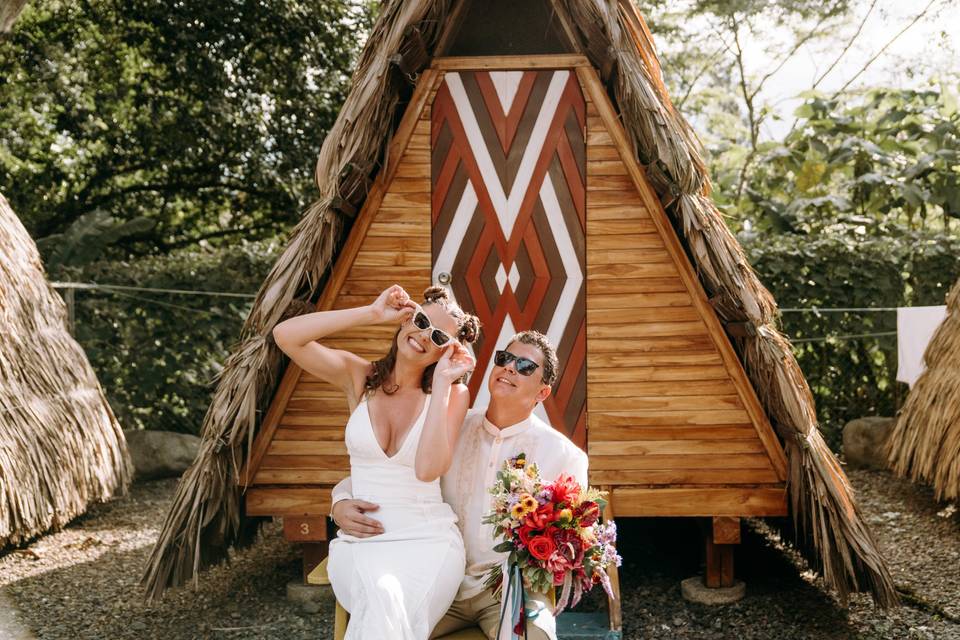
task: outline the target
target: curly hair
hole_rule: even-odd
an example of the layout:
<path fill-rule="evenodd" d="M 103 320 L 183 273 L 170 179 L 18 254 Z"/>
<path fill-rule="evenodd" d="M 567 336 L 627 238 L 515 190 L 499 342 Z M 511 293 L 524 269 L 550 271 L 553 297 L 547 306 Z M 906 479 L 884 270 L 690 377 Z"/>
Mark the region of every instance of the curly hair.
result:
<path fill-rule="evenodd" d="M 542 354 L 543 358 L 542 373 L 542 383 L 552 386 L 557 380 L 559 373 L 559 364 L 556 350 L 545 335 L 535 330 L 527 330 L 515 334 L 507 345 L 517 342 L 533 346 L 538 348 Z"/>
<path fill-rule="evenodd" d="M 441 286 L 430 286 L 423 293 L 424 304 L 434 304 L 442 306 L 456 320 L 458 328 L 455 337 L 461 344 L 470 344 L 478 339 L 480 331 L 480 322 L 476 316 L 465 312 L 454 302 L 445 288 Z M 388 395 L 395 393 L 399 387 L 394 383 L 391 387 L 387 382 L 395 366 L 398 347 L 397 338 L 402 327 L 399 327 L 393 337 L 390 349 L 386 355 L 373 363 L 373 371 L 367 376 L 364 387 L 366 393 L 371 394 L 380 389 Z M 423 392 L 429 394 L 432 390 L 432 379 L 436 364 L 435 362 L 424 369 L 420 385 Z M 465 382 L 469 374 L 465 374 L 458 382 Z"/>

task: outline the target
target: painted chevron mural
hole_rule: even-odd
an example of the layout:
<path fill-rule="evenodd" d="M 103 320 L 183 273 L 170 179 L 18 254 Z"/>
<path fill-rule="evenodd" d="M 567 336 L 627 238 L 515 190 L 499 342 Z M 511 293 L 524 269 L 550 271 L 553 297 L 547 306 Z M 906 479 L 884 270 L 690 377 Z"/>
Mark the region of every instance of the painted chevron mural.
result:
<path fill-rule="evenodd" d="M 538 414 L 584 448 L 586 444 L 585 283 L 585 101 L 575 74 L 568 69 L 514 71 L 464 71 L 447 73 L 438 89 L 431 109 L 432 223 L 433 281 L 446 283 L 460 304 L 480 317 L 484 336 L 475 346 L 477 370 L 470 383 L 474 403 L 486 404 L 488 397 L 485 381 L 492 365 L 492 353 L 517 331 L 533 328 L 545 333 L 558 348 L 560 378 Z"/>

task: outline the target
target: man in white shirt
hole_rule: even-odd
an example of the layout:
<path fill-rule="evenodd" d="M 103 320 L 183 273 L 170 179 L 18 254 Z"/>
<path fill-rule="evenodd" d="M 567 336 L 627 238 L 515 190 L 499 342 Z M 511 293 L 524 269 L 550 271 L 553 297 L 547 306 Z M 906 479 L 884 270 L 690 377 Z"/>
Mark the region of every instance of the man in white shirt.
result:
<path fill-rule="evenodd" d="M 521 453 L 537 464 L 544 480 L 552 480 L 562 473 L 570 474 L 583 486 L 587 485 L 588 456 L 566 437 L 533 414 L 535 406 L 547 398 L 557 377 L 558 362 L 555 350 L 544 335 L 534 331 L 525 331 L 514 336 L 504 350 L 498 351 L 487 383 L 490 395 L 489 406 L 471 409 L 464 420 L 451 466 L 441 480 L 442 496 L 457 514 L 466 549 L 466 572 L 457 597 L 447 614 L 438 624 L 431 637 L 437 638 L 462 628 L 478 625 L 489 638 L 495 639 L 501 606 L 490 589 L 483 588 L 484 578 L 489 569 L 502 563 L 507 554 L 493 551 L 495 544 L 492 526 L 480 522 L 491 506 L 489 490 L 504 460 Z M 342 530 L 356 536 L 366 537 L 383 533 L 382 525 L 375 519 L 376 504 L 352 499 L 349 477 L 333 488 L 332 518 Z M 532 640 L 556 640 L 556 624 L 545 595 L 529 594 L 527 605 L 529 613 L 528 637 Z"/>

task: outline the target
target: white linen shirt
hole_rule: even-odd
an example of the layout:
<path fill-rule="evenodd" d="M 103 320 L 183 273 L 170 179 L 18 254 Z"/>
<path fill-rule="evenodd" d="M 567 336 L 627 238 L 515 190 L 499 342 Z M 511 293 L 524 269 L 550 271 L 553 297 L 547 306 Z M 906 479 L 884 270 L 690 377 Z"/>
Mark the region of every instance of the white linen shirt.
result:
<path fill-rule="evenodd" d="M 440 478 L 443 498 L 453 509 L 457 516 L 466 551 L 466 573 L 456 600 L 470 598 L 482 592 L 486 573 L 493 567 L 502 563 L 508 554 L 492 550 L 499 540 L 493 540 L 493 526 L 481 522 L 491 506 L 490 489 L 504 460 L 524 452 L 528 463 L 537 463 L 543 481 L 552 481 L 563 472 L 570 475 L 585 488 L 588 482 L 588 456 L 565 436 L 534 415 L 516 424 L 500 429 L 485 418 L 486 407 L 471 409 L 465 417 L 451 465 L 446 474 Z M 352 498 L 348 477 L 333 488 L 332 502 Z"/>

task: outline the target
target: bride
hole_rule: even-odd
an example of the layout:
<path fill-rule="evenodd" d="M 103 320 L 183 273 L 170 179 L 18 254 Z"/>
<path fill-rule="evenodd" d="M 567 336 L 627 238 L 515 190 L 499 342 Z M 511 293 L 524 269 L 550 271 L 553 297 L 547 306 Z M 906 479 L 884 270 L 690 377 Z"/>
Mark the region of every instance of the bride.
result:
<path fill-rule="evenodd" d="M 462 380 L 476 365 L 463 343 L 471 343 L 478 337 L 479 321 L 456 306 L 442 287 L 429 287 L 420 306 L 398 285 L 392 285 L 369 306 L 305 314 L 278 323 L 273 332 L 277 344 L 300 368 L 344 390 L 351 412 L 345 431 L 354 497 L 377 504 L 378 535 L 361 538 L 341 532 L 329 545 L 328 575 L 337 599 L 351 615 L 345 639 L 376 639 L 426 640 L 455 598 L 465 570 L 464 545 L 452 509 L 442 501 L 439 478 L 450 465 L 458 434 L 469 404 L 469 392 Z M 316 340 L 348 328 L 387 322 L 401 322 L 386 356 L 372 363 L 354 353 L 324 346 Z"/>

